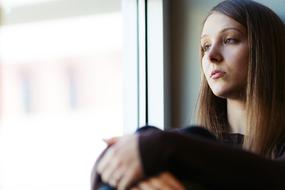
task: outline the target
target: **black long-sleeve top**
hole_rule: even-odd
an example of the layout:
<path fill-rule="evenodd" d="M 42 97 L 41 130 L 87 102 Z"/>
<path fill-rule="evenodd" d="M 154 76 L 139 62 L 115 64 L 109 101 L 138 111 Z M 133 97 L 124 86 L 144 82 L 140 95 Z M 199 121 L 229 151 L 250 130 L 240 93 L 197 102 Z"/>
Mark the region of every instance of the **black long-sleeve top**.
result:
<path fill-rule="evenodd" d="M 208 134 L 193 134 L 185 132 L 185 130 L 175 131 L 162 131 L 152 127 L 148 127 L 138 131 L 139 139 L 139 148 L 144 174 L 146 178 L 157 174 L 163 171 L 170 171 L 179 179 L 189 184 L 194 183 L 202 184 L 205 188 L 210 190 L 221 189 L 233 190 L 237 189 L 241 190 L 264 190 L 285 190 L 285 143 L 278 145 L 278 152 L 275 159 L 268 159 L 258 155 L 245 151 L 241 147 L 243 136 L 238 134 L 230 134 L 226 135 L 222 142 L 215 139 Z"/>

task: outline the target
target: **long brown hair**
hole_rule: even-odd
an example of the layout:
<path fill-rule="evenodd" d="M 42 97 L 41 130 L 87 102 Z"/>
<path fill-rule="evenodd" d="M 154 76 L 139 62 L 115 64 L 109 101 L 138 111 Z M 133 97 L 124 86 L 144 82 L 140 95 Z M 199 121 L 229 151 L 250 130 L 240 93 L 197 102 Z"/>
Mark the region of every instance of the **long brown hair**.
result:
<path fill-rule="evenodd" d="M 249 46 L 249 58 L 246 95 L 246 107 L 248 115 L 248 122 L 243 146 L 248 150 L 267 157 L 271 157 L 278 143 L 284 141 L 285 133 L 285 28 L 284 24 L 278 16 L 270 9 L 256 2 L 248 0 L 227 0 L 220 3 L 211 10 L 210 15 L 214 12 L 219 12 L 232 18 L 244 26 L 247 30 L 247 34 Z M 198 105 L 198 122 L 203 126 L 207 128 L 219 136 L 224 132 L 230 132 L 227 116 L 227 109 L 226 100 L 215 96 L 208 85 L 204 76 L 202 76 L 202 80 Z"/>

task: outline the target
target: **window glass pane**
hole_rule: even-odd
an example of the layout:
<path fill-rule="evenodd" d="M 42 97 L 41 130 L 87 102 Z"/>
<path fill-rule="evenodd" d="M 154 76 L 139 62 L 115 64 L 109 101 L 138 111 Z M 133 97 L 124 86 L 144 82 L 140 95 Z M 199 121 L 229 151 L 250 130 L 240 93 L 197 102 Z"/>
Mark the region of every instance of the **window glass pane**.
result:
<path fill-rule="evenodd" d="M 3 24 L 0 30 L 0 54 L 1 58 L 0 71 L 0 151 L 0 190 L 60 190 L 67 189 L 71 190 L 90 189 L 90 172 L 96 158 L 105 145 L 102 140 L 104 138 L 121 135 L 123 130 L 122 111 L 122 77 L 123 73 L 122 58 L 122 17 L 120 1 L 116 0 L 101 1 L 79 0 L 23 0 L 15 1 L 2 1 L 3 19 Z"/>

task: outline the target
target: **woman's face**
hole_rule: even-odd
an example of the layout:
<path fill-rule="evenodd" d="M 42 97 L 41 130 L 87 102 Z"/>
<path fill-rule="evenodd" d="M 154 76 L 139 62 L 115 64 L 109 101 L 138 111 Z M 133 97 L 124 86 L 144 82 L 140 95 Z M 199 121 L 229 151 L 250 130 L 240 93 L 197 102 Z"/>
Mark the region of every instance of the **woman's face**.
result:
<path fill-rule="evenodd" d="M 244 98 L 246 86 L 248 65 L 249 61 L 249 49 L 246 28 L 236 21 L 225 15 L 217 12 L 215 12 L 209 16 L 205 22 L 201 36 L 202 58 L 202 66 L 205 77 L 213 93 L 219 97 L 233 99 L 242 99 Z"/>

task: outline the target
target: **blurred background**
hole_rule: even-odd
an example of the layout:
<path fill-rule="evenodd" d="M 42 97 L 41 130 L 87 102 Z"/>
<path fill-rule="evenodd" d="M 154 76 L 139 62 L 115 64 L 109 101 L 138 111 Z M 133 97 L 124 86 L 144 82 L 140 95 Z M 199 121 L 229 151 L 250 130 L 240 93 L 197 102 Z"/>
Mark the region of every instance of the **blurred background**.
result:
<path fill-rule="evenodd" d="M 120 0 L 1 0 L 0 52 L 0 122 L 1 132 L 0 137 L 1 147 L 0 190 L 12 190 L 21 189 L 38 190 L 89 189 L 90 172 L 97 156 L 104 146 L 102 139 L 108 137 L 121 135 L 123 130 L 122 107 L 122 76 L 123 72 L 122 59 L 122 17 Z"/>
<path fill-rule="evenodd" d="M 0 34 L 0 190 L 80 190 L 90 189 L 90 172 L 95 160 L 105 146 L 101 139 L 124 134 L 126 130 L 131 131 L 146 123 L 157 125 L 162 128 L 183 127 L 195 123 L 195 108 L 198 95 L 200 79 L 200 69 L 199 52 L 202 23 L 210 8 L 222 0 L 62 0 L 0 0 L 1 21 Z M 285 20 L 285 0 L 257 0 L 273 9 Z M 158 65 L 158 70 L 152 70 Z"/>

